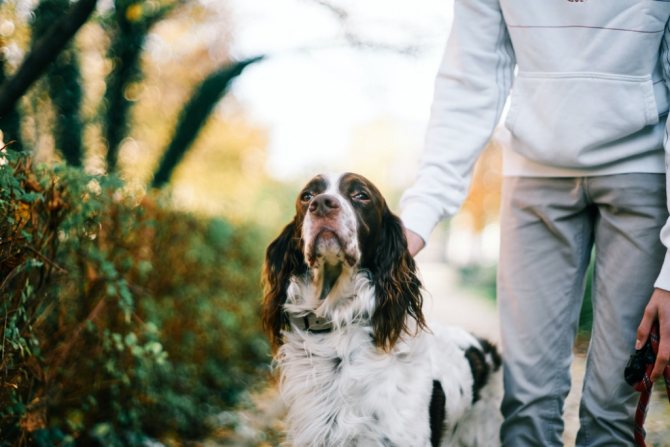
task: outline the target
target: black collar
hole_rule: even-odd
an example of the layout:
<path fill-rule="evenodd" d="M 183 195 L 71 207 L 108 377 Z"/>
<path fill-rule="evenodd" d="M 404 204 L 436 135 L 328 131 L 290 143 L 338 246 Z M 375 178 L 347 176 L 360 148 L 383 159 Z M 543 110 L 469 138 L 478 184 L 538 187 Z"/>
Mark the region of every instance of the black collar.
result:
<path fill-rule="evenodd" d="M 300 317 L 289 315 L 289 321 L 299 329 L 305 331 L 315 333 L 327 333 L 333 330 L 332 322 L 324 318 L 316 316 L 313 312 Z"/>

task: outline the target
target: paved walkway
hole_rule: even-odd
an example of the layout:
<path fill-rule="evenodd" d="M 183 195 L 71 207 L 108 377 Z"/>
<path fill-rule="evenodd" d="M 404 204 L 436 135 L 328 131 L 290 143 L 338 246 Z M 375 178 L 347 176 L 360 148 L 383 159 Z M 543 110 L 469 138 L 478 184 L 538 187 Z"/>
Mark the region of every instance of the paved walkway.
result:
<path fill-rule="evenodd" d="M 460 326 L 480 336 L 486 337 L 492 341 L 498 342 L 500 338 L 498 318 L 495 303 L 484 298 L 479 295 L 460 286 L 457 274 L 454 270 L 441 263 L 419 262 L 419 268 L 421 277 L 426 293 L 424 297 L 424 314 L 428 320 L 440 323 Z"/>

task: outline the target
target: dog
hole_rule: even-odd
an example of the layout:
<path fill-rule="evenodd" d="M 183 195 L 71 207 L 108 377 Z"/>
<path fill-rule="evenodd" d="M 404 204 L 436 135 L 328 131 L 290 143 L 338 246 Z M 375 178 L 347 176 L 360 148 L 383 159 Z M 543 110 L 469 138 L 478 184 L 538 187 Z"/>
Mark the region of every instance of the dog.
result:
<path fill-rule="evenodd" d="M 346 173 L 338 176 L 320 174 L 310 180 L 297 196 L 295 217 L 267 248 L 263 276 L 264 287 L 263 324 L 273 347 L 274 363 L 279 370 L 279 390 L 287 407 L 286 441 L 294 447 L 367 446 L 425 447 L 430 446 L 499 446 L 501 384 L 500 371 L 501 357 L 493 345 L 459 328 L 427 325 L 422 312 L 422 289 L 414 261 L 408 250 L 400 219 L 391 212 L 379 190 L 367 179 L 357 174 Z"/>

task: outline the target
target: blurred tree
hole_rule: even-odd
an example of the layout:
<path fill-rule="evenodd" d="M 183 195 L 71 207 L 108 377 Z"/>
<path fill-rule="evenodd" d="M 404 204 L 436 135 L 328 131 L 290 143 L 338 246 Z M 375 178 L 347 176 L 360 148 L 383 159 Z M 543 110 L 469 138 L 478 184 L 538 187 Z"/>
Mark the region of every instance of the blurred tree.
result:
<path fill-rule="evenodd" d="M 157 2 L 144 2 L 136 0 L 114 0 L 113 17 L 108 21 L 112 30 L 112 39 L 108 52 L 108 57 L 113 63 L 112 69 L 107 77 L 103 104 L 104 110 L 103 130 L 107 146 L 107 170 L 111 172 L 117 170 L 118 154 L 121 142 L 128 134 L 132 101 L 128 94 L 128 89 L 142 78 L 140 59 L 145 41 L 150 28 L 162 19 L 177 6 L 189 0 L 175 0 L 168 4 L 161 4 Z"/>
<path fill-rule="evenodd" d="M 342 6 L 343 2 L 335 0 L 310 0 L 315 4 L 327 11 L 340 22 L 340 25 L 343 36 L 349 46 L 363 50 L 386 51 L 393 53 L 408 55 L 415 55 L 423 50 L 422 46 L 415 42 L 408 44 L 389 43 L 377 38 L 372 38 L 366 35 L 365 31 L 357 24 L 356 15 L 351 12 L 346 6 Z"/>
<path fill-rule="evenodd" d="M 481 233 L 488 224 L 498 220 L 502 178 L 502 150 L 498 141 L 493 139 L 482 153 L 475 166 L 469 193 L 461 209 L 461 213 L 467 214 L 471 218 L 472 230 L 476 233 Z"/>
<path fill-rule="evenodd" d="M 237 222 L 257 217 L 258 202 L 266 209 L 263 219 L 271 226 L 269 215 L 283 217 L 284 208 L 277 199 L 278 190 L 285 186 L 257 173 L 263 172 L 267 139 L 262 127 L 250 123 L 243 110 L 228 93 L 231 83 L 247 65 L 261 59 L 232 60 L 228 50 L 234 31 L 227 6 L 221 3 L 184 0 L 113 0 L 99 6 L 99 18 L 86 22 L 74 43 L 66 40 L 58 55 L 64 55 L 76 45 L 78 60 L 66 57 L 65 69 L 52 68 L 47 63 L 40 74 L 47 74 L 39 89 L 31 89 L 21 103 L 24 112 L 13 131 L 7 121 L 11 115 L 1 116 L 0 123 L 6 138 L 22 134 L 26 148 L 40 161 L 55 161 L 55 151 L 63 152 L 63 158 L 75 166 L 84 162 L 88 173 L 118 172 L 125 180 L 128 188 L 136 190 L 151 184 L 155 173 L 159 174 L 155 183 L 172 183 L 172 202 L 179 208 L 211 214 L 224 214 Z M 43 36 L 50 32 L 47 6 L 72 14 L 67 5 L 78 6 L 89 0 L 39 0 L 34 10 L 26 4 L 19 12 L 14 2 L 0 3 L 0 24 L 16 26 L 16 31 L 2 31 L 2 54 L 8 58 L 7 74 L 17 73 L 22 51 L 34 54 L 43 44 Z M 58 108 L 56 85 L 75 82 L 77 75 L 79 89 L 72 92 L 81 99 L 68 102 L 64 91 Z M 66 139 L 84 141 L 80 145 L 64 143 Z M 287 203 L 292 201 L 293 190 L 289 187 Z M 217 108 L 218 100 L 226 96 L 227 100 Z M 51 58 L 52 63 L 59 65 L 62 59 Z M 199 98 L 190 98 L 202 87 Z M 58 78 L 49 80 L 49 72 Z M 50 20 L 62 21 L 61 15 Z"/>
<path fill-rule="evenodd" d="M 164 152 L 159 165 L 154 174 L 151 184 L 152 188 L 159 188 L 168 182 L 174 169 L 192 145 L 201 129 L 217 103 L 226 93 L 231 82 L 248 66 L 264 58 L 260 56 L 230 63 L 207 76 L 196 89 L 192 97 L 181 111 L 176 129 L 170 143 Z"/>
<path fill-rule="evenodd" d="M 3 132 L 2 139 L 6 145 L 11 142 L 12 149 L 19 151 L 23 151 L 23 146 L 20 131 L 20 121 L 21 119 L 18 104 L 15 104 L 7 113 L 0 116 L 0 128 Z M 4 57 L 0 57 L 0 85 L 5 82 L 7 78 L 6 69 L 6 62 Z"/>
<path fill-rule="evenodd" d="M 97 0 L 79 0 L 56 20 L 35 43 L 14 75 L 0 85 L 0 116 L 5 116 L 11 113 L 17 102 L 26 92 L 31 85 L 39 78 L 56 58 L 76 33 L 87 20 L 95 8 Z"/>
<path fill-rule="evenodd" d="M 78 51 L 74 43 L 68 43 L 58 56 L 55 61 L 48 66 L 46 73 L 48 93 L 53 104 L 55 116 L 54 131 L 55 146 L 60 151 L 67 163 L 73 166 L 81 166 L 83 160 L 81 106 L 82 102 L 82 93 Z M 45 34 L 49 28 L 69 5 L 69 0 L 41 0 L 34 12 L 34 17 L 32 25 L 33 33 L 33 48 L 40 36 Z"/>
<path fill-rule="evenodd" d="M 222 215 L 236 223 L 254 222 L 273 233 L 293 216 L 295 191 L 303 185 L 282 183 L 271 179 L 266 174 L 268 135 L 266 130 L 249 122 L 231 96 L 223 100 L 201 131 L 196 141 L 175 169 L 170 179 L 169 188 L 172 203 L 179 209 L 195 211 L 199 214 L 212 215 Z"/>

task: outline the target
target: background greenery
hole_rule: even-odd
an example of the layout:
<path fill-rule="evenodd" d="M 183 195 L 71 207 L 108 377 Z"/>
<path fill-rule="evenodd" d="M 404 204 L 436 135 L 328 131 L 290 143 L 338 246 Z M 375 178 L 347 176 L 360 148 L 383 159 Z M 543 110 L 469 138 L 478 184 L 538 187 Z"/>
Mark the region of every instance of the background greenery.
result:
<path fill-rule="evenodd" d="M 259 293 L 257 272 L 261 261 L 257 244 L 260 234 L 250 225 L 233 225 L 222 219 L 203 219 L 164 207 L 159 196 L 143 196 L 141 200 L 118 193 L 118 179 L 84 174 L 78 170 L 59 166 L 34 168 L 29 159 L 9 152 L 0 168 L 0 254 L 2 273 L 0 315 L 4 315 L 1 339 L 0 445 L 70 445 L 74 444 L 139 445 L 149 436 L 159 438 L 196 438 L 206 433 L 208 417 L 237 402 L 241 393 L 262 376 L 267 364 L 267 346 L 258 326 L 257 307 Z"/>
<path fill-rule="evenodd" d="M 263 251 L 272 234 L 291 212 L 294 188 L 258 174 L 265 160 L 265 132 L 248 120 L 243 109 L 228 95 L 231 85 L 246 67 L 262 61 L 262 55 L 237 61 L 228 56 L 229 20 L 224 5 L 190 0 L 78 0 L 0 1 L 0 128 L 4 146 L 0 155 L 0 445 L 82 445 L 133 446 L 155 441 L 174 445 L 202 438 L 222 426 L 219 419 L 268 378 L 269 349 L 259 327 L 260 273 Z"/>

